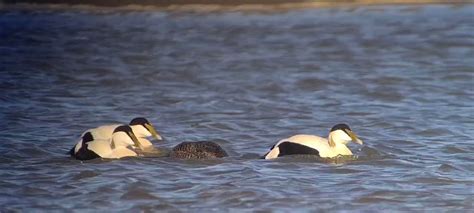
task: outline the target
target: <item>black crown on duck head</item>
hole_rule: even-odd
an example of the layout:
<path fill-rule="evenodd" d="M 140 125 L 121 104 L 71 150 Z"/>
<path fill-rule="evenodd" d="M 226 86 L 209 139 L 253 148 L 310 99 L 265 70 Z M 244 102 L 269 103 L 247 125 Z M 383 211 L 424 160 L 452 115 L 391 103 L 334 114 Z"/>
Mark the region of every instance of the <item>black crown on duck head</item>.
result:
<path fill-rule="evenodd" d="M 148 120 L 146 118 L 142 117 L 138 117 L 133 119 L 132 119 L 129 124 L 129 125 L 133 126 L 134 125 L 141 125 L 150 124 Z"/>
<path fill-rule="evenodd" d="M 125 125 L 120 125 L 122 126 L 118 126 L 117 129 L 116 127 L 113 133 L 122 132 L 124 132 L 128 134 L 132 133 L 132 129 L 129 126 Z"/>
<path fill-rule="evenodd" d="M 337 124 L 331 128 L 330 132 L 336 131 L 337 130 L 341 130 L 347 133 L 347 130 L 352 131 L 348 125 L 343 123 L 339 123 L 341 124 Z"/>

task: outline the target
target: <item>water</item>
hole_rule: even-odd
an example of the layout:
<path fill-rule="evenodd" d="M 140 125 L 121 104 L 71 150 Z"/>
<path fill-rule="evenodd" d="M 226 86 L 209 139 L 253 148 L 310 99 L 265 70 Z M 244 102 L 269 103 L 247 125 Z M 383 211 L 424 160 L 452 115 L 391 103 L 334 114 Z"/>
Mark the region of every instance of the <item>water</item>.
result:
<path fill-rule="evenodd" d="M 474 109 L 474 6 L 445 6 L 389 6 L 295 10 L 258 13 L 227 11 L 215 12 L 151 11 L 80 9 L 27 10 L 3 8 L 0 12 L 0 127 L 1 142 L 0 149 L 0 210 L 102 210 L 145 211 L 149 210 L 186 211 L 249 211 L 253 210 L 286 211 L 332 210 L 345 211 L 417 210 L 430 211 L 472 211 L 474 199 Z M 78 161 L 65 156 L 83 130 L 105 123 L 126 122 L 136 116 L 146 116 L 167 140 L 154 146 L 170 148 L 183 141 L 212 139 L 220 143 L 230 154 L 229 158 L 203 161 L 172 160 L 165 158 Z M 350 145 L 358 159 L 328 162 L 306 157 L 286 158 L 268 161 L 257 159 L 280 139 L 298 133 L 326 135 L 331 126 L 344 121 L 366 142 L 364 146 Z"/>

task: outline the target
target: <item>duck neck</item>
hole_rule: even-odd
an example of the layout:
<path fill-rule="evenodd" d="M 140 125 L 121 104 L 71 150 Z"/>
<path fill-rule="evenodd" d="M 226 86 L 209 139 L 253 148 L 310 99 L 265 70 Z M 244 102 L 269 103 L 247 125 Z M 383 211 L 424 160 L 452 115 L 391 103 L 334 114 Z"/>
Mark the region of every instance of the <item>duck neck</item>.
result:
<path fill-rule="evenodd" d="M 150 141 L 145 138 L 137 138 L 139 142 L 139 145 L 141 145 L 137 148 L 143 149 L 141 150 L 153 148 L 153 145 Z"/>
<path fill-rule="evenodd" d="M 340 143 L 336 143 L 335 147 L 333 147 L 334 151 L 335 149 L 337 153 L 341 155 L 352 155 L 352 153 L 350 149 L 344 144 Z"/>

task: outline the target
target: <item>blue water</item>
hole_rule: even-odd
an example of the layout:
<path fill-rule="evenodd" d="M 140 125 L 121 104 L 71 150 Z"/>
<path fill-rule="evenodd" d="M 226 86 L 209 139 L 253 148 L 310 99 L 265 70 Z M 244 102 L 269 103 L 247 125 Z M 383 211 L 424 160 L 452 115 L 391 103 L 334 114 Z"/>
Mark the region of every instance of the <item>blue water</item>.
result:
<path fill-rule="evenodd" d="M 474 191 L 474 15 L 474 5 L 427 5 L 422 6 L 391 6 L 315 9 L 249 13 L 236 11 L 195 12 L 148 10 L 143 11 L 91 8 L 22 9 L 5 7 L 0 10 L 0 174 L 0 211 L 65 211 L 69 209 L 96 211 L 272 211 L 418 211 L 473 211 Z M 69 158 L 66 154 L 84 130 L 103 124 L 120 122 L 125 123 L 135 116 L 146 116 L 165 138 L 165 142 L 155 142 L 155 146 L 170 148 L 183 141 L 213 140 L 222 145 L 231 157 L 217 160 L 191 161 L 162 158 L 137 158 L 117 160 L 97 160 L 82 162 Z M 346 122 L 366 142 L 364 146 L 350 145 L 356 156 L 353 160 L 329 161 L 300 157 L 266 161 L 259 159 L 278 140 L 298 133 L 326 135 L 333 124 Z"/>

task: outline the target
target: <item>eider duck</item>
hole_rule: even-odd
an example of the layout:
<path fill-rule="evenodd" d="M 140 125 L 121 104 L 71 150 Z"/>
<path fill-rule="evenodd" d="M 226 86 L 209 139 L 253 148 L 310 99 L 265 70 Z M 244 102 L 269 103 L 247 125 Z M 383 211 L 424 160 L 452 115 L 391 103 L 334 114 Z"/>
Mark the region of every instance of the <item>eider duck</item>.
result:
<path fill-rule="evenodd" d="M 209 159 L 227 157 L 228 155 L 225 150 L 220 147 L 217 143 L 210 141 L 199 141 L 195 142 L 183 142 L 174 147 L 171 152 L 170 155 L 171 158 L 188 159 Z"/>
<path fill-rule="evenodd" d="M 85 132 L 78 143 L 70 150 L 69 154 L 79 160 L 89 160 L 97 158 L 110 158 L 115 159 L 132 156 L 137 156 L 137 154 L 132 150 L 128 148 L 134 145 L 140 147 L 140 143 L 130 127 L 125 125 L 123 125 L 115 128 L 110 139 L 108 140 L 100 139 L 96 139 L 91 132 Z"/>
<path fill-rule="evenodd" d="M 330 131 L 328 138 L 325 138 L 313 135 L 297 135 L 281 140 L 273 146 L 269 152 L 265 154 L 262 158 L 267 159 L 272 159 L 283 156 L 288 155 L 302 154 L 317 155 L 324 158 L 332 158 L 341 155 L 352 155 L 351 150 L 345 145 L 352 141 L 362 145 L 363 143 L 350 128 L 347 124 L 336 124 Z"/>
<path fill-rule="evenodd" d="M 157 132 L 152 124 L 145 118 L 141 117 L 138 117 L 131 120 L 129 124 L 133 132 L 140 142 L 141 147 L 138 147 L 143 150 L 148 149 L 153 149 L 152 143 L 145 138 L 152 136 L 158 140 L 162 140 L 162 138 Z M 110 140 L 115 129 L 120 126 L 124 124 L 111 124 L 109 125 L 104 125 L 91 129 L 85 131 L 81 136 L 82 138 L 85 133 L 89 132 L 95 140 Z"/>

